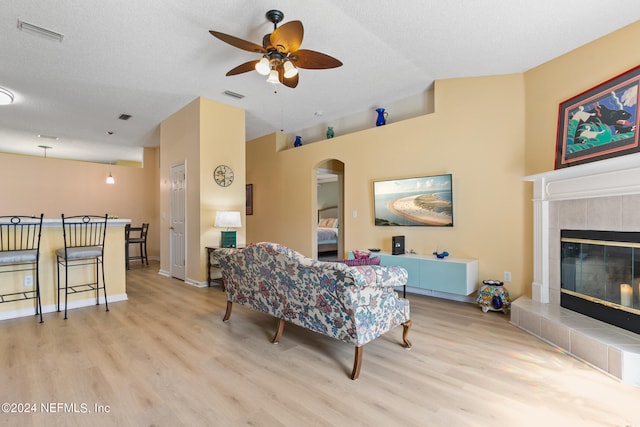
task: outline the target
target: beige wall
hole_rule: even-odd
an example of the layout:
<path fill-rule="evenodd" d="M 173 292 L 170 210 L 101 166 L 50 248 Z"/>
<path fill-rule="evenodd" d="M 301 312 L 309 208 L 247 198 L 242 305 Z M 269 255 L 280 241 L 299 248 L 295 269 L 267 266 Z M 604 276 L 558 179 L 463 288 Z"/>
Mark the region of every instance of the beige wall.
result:
<path fill-rule="evenodd" d="M 17 155 L 0 153 L 0 182 L 2 182 L 2 199 L 0 203 L 0 215 L 38 215 L 43 212 L 46 218 L 59 218 L 62 213 L 66 215 L 93 214 L 102 215 L 106 213 L 124 219 L 131 219 L 133 224 L 150 223 L 150 231 L 148 239 L 148 251 L 150 256 L 158 257 L 160 253 L 158 236 L 159 220 L 157 205 L 159 161 L 158 148 L 146 148 L 144 152 L 144 167 L 140 168 L 60 159 Z M 116 181 L 115 185 L 108 185 L 104 182 L 110 170 Z"/>
<path fill-rule="evenodd" d="M 524 173 L 524 75 L 505 76 L 437 81 L 435 89 L 435 113 L 350 134 L 293 149 L 280 150 L 285 135 L 275 134 L 247 142 L 247 183 L 254 183 L 254 215 L 247 218 L 247 241 L 274 240 L 312 257 L 315 252 L 316 187 L 314 169 L 322 161 L 333 158 L 344 162 L 344 233 L 346 250 L 375 247 L 390 251 L 392 235 L 406 235 L 406 247 L 422 254 L 431 254 L 435 249 L 446 250 L 454 257 L 479 259 L 479 278 L 502 278 L 504 270 L 512 272 L 511 292 L 516 296 L 530 289 L 530 269 L 531 251 L 527 219 L 529 207 L 523 198 L 527 185 L 520 180 Z M 454 228 L 419 227 L 374 227 L 372 185 L 375 180 L 436 174 L 453 173 Z"/>
<path fill-rule="evenodd" d="M 526 103 L 527 118 L 526 147 L 526 175 L 554 170 L 558 109 L 560 103 L 585 91 L 640 64 L 640 49 L 636 49 L 636 41 L 640 39 L 640 21 L 535 68 L 525 73 Z"/>
<path fill-rule="evenodd" d="M 187 193 L 186 208 L 187 213 L 185 282 L 200 284 L 206 281 L 206 255 L 205 246 L 215 246 L 220 244 L 220 230 L 213 227 L 216 210 L 236 210 L 241 212 L 243 228 L 237 230 L 237 240 L 239 244 L 245 243 L 245 132 L 244 111 L 202 98 L 198 98 L 167 119 L 161 125 L 160 193 L 159 202 L 161 222 L 161 270 L 170 275 L 170 170 L 171 166 L 181 162 L 186 164 Z M 213 171 L 219 164 L 225 164 L 233 169 L 235 177 L 233 184 L 228 187 L 218 186 L 213 179 Z"/>

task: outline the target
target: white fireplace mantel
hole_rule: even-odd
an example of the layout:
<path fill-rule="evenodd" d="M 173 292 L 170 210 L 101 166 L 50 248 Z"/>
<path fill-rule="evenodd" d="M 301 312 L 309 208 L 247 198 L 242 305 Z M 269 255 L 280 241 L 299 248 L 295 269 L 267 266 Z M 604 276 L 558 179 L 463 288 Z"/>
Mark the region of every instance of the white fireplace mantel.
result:
<path fill-rule="evenodd" d="M 549 271 L 549 203 L 557 201 L 640 194 L 640 153 L 637 153 L 613 158 L 524 177 L 523 180 L 534 182 L 533 205 L 533 242 L 534 262 L 532 290 L 532 300 L 543 303 L 549 303 L 549 286 L 550 282 Z"/>

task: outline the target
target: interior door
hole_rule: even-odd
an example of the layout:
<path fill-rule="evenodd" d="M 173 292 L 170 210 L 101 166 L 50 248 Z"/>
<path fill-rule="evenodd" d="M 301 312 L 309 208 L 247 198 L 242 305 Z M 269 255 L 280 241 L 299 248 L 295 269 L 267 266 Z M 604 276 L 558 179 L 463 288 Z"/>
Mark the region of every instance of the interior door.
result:
<path fill-rule="evenodd" d="M 186 240 L 185 236 L 186 222 L 186 166 L 184 162 L 171 166 L 170 175 L 171 184 L 170 193 L 170 276 L 184 280 L 185 278 L 186 252 Z"/>

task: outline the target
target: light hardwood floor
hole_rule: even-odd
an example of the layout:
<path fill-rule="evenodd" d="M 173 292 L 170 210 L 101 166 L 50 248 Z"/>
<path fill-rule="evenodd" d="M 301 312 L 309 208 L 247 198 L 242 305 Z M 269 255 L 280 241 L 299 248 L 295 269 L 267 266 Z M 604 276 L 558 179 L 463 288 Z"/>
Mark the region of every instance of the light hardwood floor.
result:
<path fill-rule="evenodd" d="M 43 325 L 33 317 L 0 321 L 0 347 L 2 354 L 0 374 L 0 402 L 36 404 L 37 413 L 0 413 L 0 423 L 12 426 L 146 426 L 312 426 L 628 426 L 640 426 L 640 389 L 622 384 L 512 326 L 503 313 L 485 313 L 473 305 L 409 294 L 413 326 L 409 336 L 414 348 L 406 351 L 401 345 L 402 328 L 397 328 L 365 346 L 361 376 L 356 382 L 349 379 L 354 351 L 353 346 L 287 324 L 280 345 L 270 344 L 277 323 L 273 318 L 235 305 L 229 323 L 221 322 L 227 300 L 219 287 L 197 288 L 157 275 L 158 263 L 146 268 L 135 266 L 127 274 L 128 301 L 109 304 L 111 312 L 105 313 L 104 305 L 72 310 L 65 322 L 62 313 L 47 313 Z M 94 404 L 110 410 L 106 413 L 96 413 Z M 61 411 L 44 414 L 42 405 Z M 73 408 L 84 413 L 68 413 Z"/>

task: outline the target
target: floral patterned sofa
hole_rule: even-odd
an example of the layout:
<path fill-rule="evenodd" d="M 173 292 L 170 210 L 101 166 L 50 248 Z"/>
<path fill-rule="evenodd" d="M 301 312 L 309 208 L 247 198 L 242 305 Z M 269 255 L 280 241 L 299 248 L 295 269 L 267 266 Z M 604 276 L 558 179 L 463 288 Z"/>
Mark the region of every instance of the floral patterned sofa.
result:
<path fill-rule="evenodd" d="M 357 379 L 362 363 L 362 349 L 365 344 L 399 325 L 403 325 L 403 343 L 410 349 L 411 344 L 407 337 L 411 325 L 409 301 L 398 296 L 393 287 L 405 286 L 407 279 L 407 271 L 401 267 L 365 266 L 352 267 L 341 263 L 315 261 L 279 244 L 264 242 L 248 246 L 220 259 L 221 271 L 227 294 L 227 309 L 223 320 L 228 321 L 234 302 L 271 315 L 279 319 L 273 342 L 278 344 L 286 321 L 351 344 L 355 344 L 355 356 L 351 379 Z"/>

